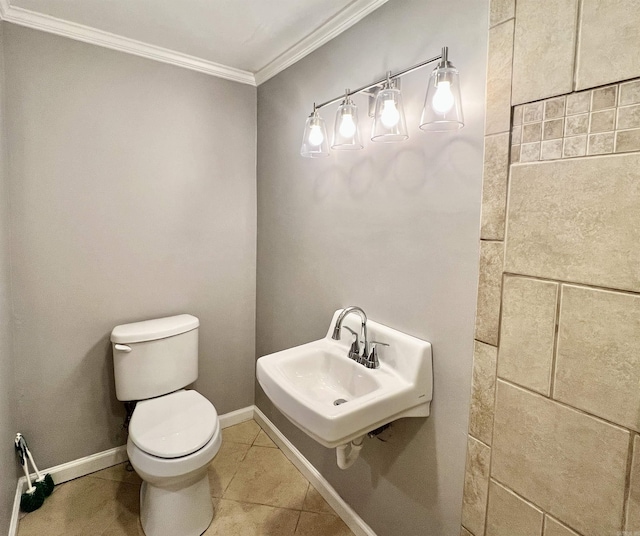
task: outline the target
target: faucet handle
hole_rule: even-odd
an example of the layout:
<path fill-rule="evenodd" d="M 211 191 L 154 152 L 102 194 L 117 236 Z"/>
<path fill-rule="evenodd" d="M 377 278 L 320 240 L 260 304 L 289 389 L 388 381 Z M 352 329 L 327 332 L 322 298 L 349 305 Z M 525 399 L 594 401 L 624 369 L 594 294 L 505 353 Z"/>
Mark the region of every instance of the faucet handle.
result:
<path fill-rule="evenodd" d="M 342 326 L 342 328 L 347 329 L 355 338 L 355 339 L 352 343 L 349 353 L 350 357 L 355 354 L 355 355 L 359 355 L 360 350 L 359 341 L 359 335 L 354 331 L 352 329 L 345 325 L 346 326 Z"/>
<path fill-rule="evenodd" d="M 366 368 L 376 369 L 380 367 L 378 356 L 377 346 L 379 345 L 389 347 L 389 344 L 378 341 L 371 341 L 370 343 L 372 347 L 370 354 L 366 360 L 362 363 Z"/>

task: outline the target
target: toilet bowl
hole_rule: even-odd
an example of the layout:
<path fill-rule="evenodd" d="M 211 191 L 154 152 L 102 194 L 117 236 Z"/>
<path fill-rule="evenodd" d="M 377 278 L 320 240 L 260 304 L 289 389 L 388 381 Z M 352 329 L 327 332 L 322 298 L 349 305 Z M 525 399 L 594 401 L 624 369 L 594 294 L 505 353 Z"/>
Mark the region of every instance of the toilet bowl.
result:
<path fill-rule="evenodd" d="M 127 452 L 133 468 L 143 481 L 140 493 L 141 522 L 146 536 L 198 536 L 206 530 L 212 520 L 213 512 L 207 469 L 221 446 L 221 431 L 215 408 L 208 400 L 195 391 L 180 391 L 138 403 L 130 422 Z"/>
<path fill-rule="evenodd" d="M 128 430 L 127 451 L 130 463 L 143 481 L 140 492 L 140 520 L 146 536 L 199 536 L 207 529 L 213 518 L 213 509 L 207 468 L 221 446 L 221 431 L 217 413 L 212 403 L 195 390 L 183 389 L 196 380 L 198 375 L 198 319 L 187 314 L 117 326 L 112 332 L 116 394 L 119 400 L 136 402 Z"/>

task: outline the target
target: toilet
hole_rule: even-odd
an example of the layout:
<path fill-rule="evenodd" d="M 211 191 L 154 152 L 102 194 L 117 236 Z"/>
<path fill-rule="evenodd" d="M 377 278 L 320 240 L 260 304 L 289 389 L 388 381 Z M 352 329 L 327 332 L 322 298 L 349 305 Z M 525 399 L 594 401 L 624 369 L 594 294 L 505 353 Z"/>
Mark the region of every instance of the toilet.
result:
<path fill-rule="evenodd" d="M 199 319 L 191 315 L 182 314 L 174 316 L 115 326 L 111 334 L 113 350 L 116 396 L 120 401 L 137 401 L 129 426 L 127 451 L 130 463 L 143 481 L 140 492 L 140 518 L 146 536 L 199 536 L 207 529 L 214 517 L 207 468 L 221 446 L 221 430 L 216 410 L 210 401 L 196 391 L 184 389 L 198 378 L 198 339 Z"/>

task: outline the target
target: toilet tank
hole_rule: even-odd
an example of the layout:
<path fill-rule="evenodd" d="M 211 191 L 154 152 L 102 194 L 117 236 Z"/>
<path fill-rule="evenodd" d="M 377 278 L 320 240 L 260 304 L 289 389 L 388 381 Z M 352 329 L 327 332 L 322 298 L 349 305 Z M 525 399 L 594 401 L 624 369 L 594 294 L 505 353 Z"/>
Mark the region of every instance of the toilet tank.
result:
<path fill-rule="evenodd" d="M 174 316 L 115 326 L 111 334 L 113 352 L 116 393 L 117 398 L 122 401 L 141 400 L 163 395 L 180 389 L 194 382 L 198 376 L 198 335 L 199 319 L 191 315 L 182 314 Z"/>

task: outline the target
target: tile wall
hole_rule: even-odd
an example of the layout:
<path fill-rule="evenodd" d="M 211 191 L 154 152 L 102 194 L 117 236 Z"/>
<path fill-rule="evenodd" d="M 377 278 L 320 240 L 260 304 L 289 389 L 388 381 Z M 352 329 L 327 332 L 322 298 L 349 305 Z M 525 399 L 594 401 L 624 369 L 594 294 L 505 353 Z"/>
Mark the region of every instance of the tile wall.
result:
<path fill-rule="evenodd" d="M 640 79 L 587 91 L 578 92 L 528 104 L 516 106 L 513 111 L 513 125 L 511 131 L 511 163 L 520 163 L 605 154 L 640 151 Z"/>
<path fill-rule="evenodd" d="M 640 283 L 640 33 L 640 0 L 492 0 L 489 27 L 489 53 L 479 280 L 472 393 L 461 536 L 634 536 L 640 533 Z"/>

